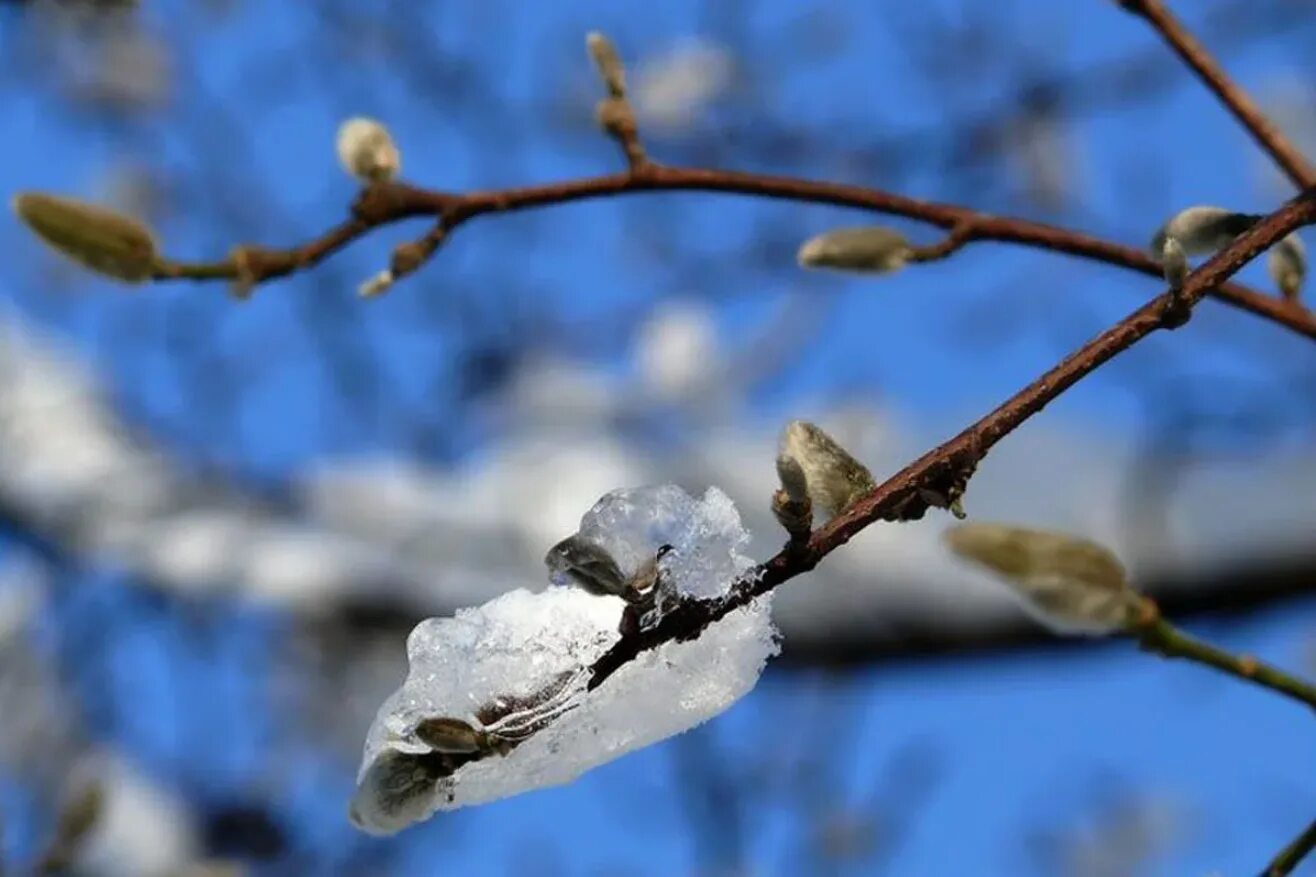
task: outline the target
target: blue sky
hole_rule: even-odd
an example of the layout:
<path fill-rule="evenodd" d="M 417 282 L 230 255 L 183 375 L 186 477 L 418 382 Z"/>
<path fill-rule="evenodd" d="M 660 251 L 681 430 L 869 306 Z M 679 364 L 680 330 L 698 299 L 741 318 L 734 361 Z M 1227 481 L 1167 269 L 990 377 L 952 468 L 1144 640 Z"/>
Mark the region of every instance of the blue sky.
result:
<path fill-rule="evenodd" d="M 714 299 L 720 338 L 734 348 L 792 294 L 816 299 L 820 335 L 746 402 L 743 417 L 774 423 L 821 398 L 854 395 L 890 406 L 933 438 L 963 425 L 1157 290 L 1147 279 L 1046 254 L 979 244 L 951 261 L 875 282 L 797 273 L 789 248 L 771 271 L 727 267 L 768 225 L 802 238 L 858 216 L 833 209 L 687 195 L 576 205 L 464 226 L 427 269 L 379 302 L 356 301 L 355 285 L 381 267 L 391 246 L 424 225 L 382 232 L 310 275 L 272 285 L 239 307 L 214 287 L 170 286 L 127 294 L 93 283 L 49 297 L 49 265 L 12 223 L 0 223 L 5 310 L 49 327 L 102 370 L 124 407 L 183 454 L 274 483 L 322 456 L 385 452 L 424 455 L 441 466 L 469 463 L 499 440 L 499 420 L 451 391 L 463 353 L 482 336 L 550 314 L 569 331 L 531 336 L 537 345 L 613 373 L 627 369 L 631 322 L 608 321 L 615 334 L 590 332 L 586 321 L 678 293 Z M 686 1 L 637 7 L 591 2 L 565 8 L 500 2 L 425 8 L 414 23 L 418 42 L 471 64 L 488 102 L 408 86 L 402 59 L 371 50 L 370 36 L 305 49 L 311 13 L 292 4 L 241 3 L 225 18 L 167 1 L 146 12 L 151 30 L 188 48 L 174 101 L 162 114 L 125 125 L 70 106 L 16 54 L 1 64 L 6 142 L 0 188 L 91 193 L 108 168 L 127 159 L 161 167 L 182 190 L 180 208 L 158 225 L 169 252 L 213 256 L 239 240 L 292 242 L 339 219 L 353 186 L 334 164 L 332 133 L 343 116 L 363 112 L 388 120 L 403 150 L 406 178 L 459 191 L 611 171 L 619 159 L 581 120 L 594 99 L 581 39 L 593 27 L 612 33 L 628 57 L 645 57 L 688 35 L 719 39 L 718 14 Z M 922 740 L 934 744 L 942 769 L 889 871 L 893 874 L 1028 874 L 1027 831 L 1083 814 L 1102 778 L 1166 796 L 1185 812 L 1191 829 L 1153 875 L 1251 874 L 1316 812 L 1316 739 L 1302 710 L 1192 667 L 1168 664 L 1116 644 L 1080 654 L 1045 654 L 847 673 L 829 692 L 859 724 L 840 759 L 843 792 L 862 800 L 880 767 Z M 74 675 L 105 737 L 199 801 L 213 801 L 261 786 L 264 748 L 280 736 L 276 694 L 266 684 L 283 621 L 244 608 L 225 612 L 198 638 L 191 619 L 160 608 L 111 572 L 67 590 L 44 635 L 50 644 L 94 619 L 109 632 L 96 673 Z M 682 874 L 694 866 L 688 823 L 678 813 L 673 746 L 664 744 L 591 773 L 576 784 L 446 816 L 387 843 L 401 855 L 397 873 L 501 874 L 530 854 L 551 874 Z M 1160 97 L 1075 119 L 1077 209 L 1051 216 L 1000 190 L 973 207 L 1050 218 L 1139 244 L 1174 209 L 1200 202 L 1262 211 L 1279 200 L 1248 140 L 1185 72 L 1170 66 L 1176 85 Z M 838 142 L 929 130 L 1001 99 L 997 62 L 985 60 L 982 80 L 938 92 L 914 78 L 885 4 L 837 6 L 844 33 L 811 54 L 792 40 L 827 16 L 808 16 L 809 3 L 776 0 L 745 7 L 743 75 L 774 119 Z M 1143 425 L 1134 385 L 1187 379 L 1309 386 L 1316 364 L 1310 345 L 1248 316 L 1209 304 L 1185 330 L 1153 339 L 1045 413 L 1096 435 L 1123 435 Z M 1109 4 L 1018 2 L 1018 63 L 1076 70 L 1153 44 L 1144 27 Z M 360 843 L 343 818 L 351 776 L 326 754 L 305 750 L 277 803 L 299 842 L 333 860 Z M 732 764 L 745 764 L 811 682 L 806 673 L 777 672 L 705 734 Z M 1225 644 L 1308 670 L 1316 607 L 1310 601 L 1202 632 Z M 1229 67 L 1257 88 L 1313 74 L 1299 66 L 1304 29 L 1230 53 Z M 338 402 L 317 343 L 324 338 L 375 363 L 362 408 Z M 241 366 L 239 402 L 220 410 L 181 361 L 207 346 Z M 782 873 L 789 815 L 763 808 L 749 817 L 751 859 L 763 873 Z M 890 179 L 854 179 L 926 198 L 972 199 L 935 175 L 913 173 Z M 679 279 L 633 241 L 641 230 L 694 255 Z M 1000 330 L 987 340 L 963 341 L 952 316 L 965 312 Z M 847 177 L 830 152 L 817 163 L 754 169 Z M 411 444 L 417 411 L 443 435 L 420 452 Z M 0 13 L 3 45 L 24 39 L 22 17 Z M 342 318 L 324 337 L 301 329 L 316 311 Z M 953 21 L 965 11 L 950 1 L 935 6 Z M 1310 453 L 1310 427 L 1293 441 Z M 197 426 L 219 410 L 219 429 Z M 1256 265 L 1243 276 L 1264 286 Z"/>

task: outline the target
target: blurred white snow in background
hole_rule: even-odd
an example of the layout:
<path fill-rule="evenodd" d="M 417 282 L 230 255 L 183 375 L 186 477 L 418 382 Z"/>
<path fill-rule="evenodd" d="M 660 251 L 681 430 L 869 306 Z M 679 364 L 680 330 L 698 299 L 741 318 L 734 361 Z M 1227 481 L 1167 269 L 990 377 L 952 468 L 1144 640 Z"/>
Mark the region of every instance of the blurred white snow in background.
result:
<path fill-rule="evenodd" d="M 745 553 L 763 560 L 784 540 L 768 511 L 779 424 L 749 416 L 726 385 L 730 359 L 705 340 L 715 336 L 708 313 L 685 304 L 657 312 L 654 325 L 639 334 L 636 377 L 608 377 L 580 362 L 537 362 L 526 368 L 505 396 L 514 428 L 467 469 L 443 470 L 388 456 L 320 461 L 296 478 L 288 505 L 275 506 L 193 473 L 120 422 L 93 376 L 56 343 L 12 319 L 0 336 L 0 502 L 32 516 L 27 523 L 57 535 L 61 544 L 144 575 L 156 586 L 189 594 L 234 594 L 312 616 L 332 612 L 344 601 L 371 601 L 404 607 L 420 618 L 474 605 L 517 587 L 542 588 L 542 559 L 547 548 L 575 529 L 580 513 L 613 487 L 671 482 L 695 492 L 715 483 L 734 501 L 752 537 Z M 1153 517 L 1163 525 L 1153 533 L 1126 495 L 1134 448 L 1102 435 L 1098 440 L 1042 417 L 994 448 L 970 484 L 965 503 L 970 516 L 1068 530 L 1106 543 L 1117 549 L 1135 574 L 1205 571 L 1239 556 L 1273 557 L 1308 552 L 1315 513 L 1316 458 L 1295 452 L 1194 468 Z M 814 571 L 809 587 L 785 587 L 777 599 L 777 621 L 789 639 L 895 636 L 907 622 L 948 630 L 1017 623 L 1020 611 L 996 583 L 951 561 L 937 539 L 948 519 L 933 511 L 924 521 L 873 526 Z M 854 406 L 822 411 L 803 405 L 791 412 L 826 427 L 882 479 L 943 436 L 910 435 L 890 412 Z M 617 424 L 640 409 L 677 421 L 692 411 L 697 437 L 670 447 L 639 444 Z"/>
<path fill-rule="evenodd" d="M 189 806 L 180 798 L 121 758 L 108 753 L 95 759 L 95 774 L 105 795 L 99 817 L 79 851 L 76 862 L 84 872 L 109 877 L 169 877 L 188 873 L 200 854 L 201 840 Z"/>
<path fill-rule="evenodd" d="M 688 127 L 716 100 L 726 94 L 735 79 L 735 58 L 727 48 L 705 39 L 687 39 L 673 44 L 663 53 L 641 59 L 635 69 L 629 91 L 642 130 L 656 129 L 659 135 Z"/>

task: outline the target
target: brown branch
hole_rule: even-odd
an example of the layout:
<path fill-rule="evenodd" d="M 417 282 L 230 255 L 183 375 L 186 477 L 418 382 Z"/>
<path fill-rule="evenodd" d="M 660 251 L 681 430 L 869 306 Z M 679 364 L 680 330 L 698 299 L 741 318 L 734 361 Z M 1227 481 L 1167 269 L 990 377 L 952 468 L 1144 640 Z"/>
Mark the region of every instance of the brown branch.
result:
<path fill-rule="evenodd" d="M 1316 848 L 1316 820 L 1313 820 L 1299 836 L 1290 844 L 1280 851 L 1261 873 L 1260 877 L 1285 877 L 1293 872 L 1303 859 Z"/>
<path fill-rule="evenodd" d="M 683 641 L 697 637 L 705 628 L 784 582 L 814 568 L 827 555 L 877 520 L 899 521 L 917 519 L 927 510 L 926 493 L 950 495 L 986 455 L 991 447 L 1088 374 L 1159 329 L 1178 326 L 1180 307 L 1191 308 L 1252 258 L 1300 226 L 1316 222 L 1316 190 L 1299 196 L 1240 236 L 1188 277 L 1180 290 L 1160 295 L 1093 339 L 951 440 L 928 452 L 885 481 L 813 535 L 806 547 L 782 551 L 735 582 L 724 597 L 688 602 L 676 608 L 653 627 L 621 639 L 591 666 L 590 689 L 602 684 L 611 674 L 641 653 L 670 641 Z"/>
<path fill-rule="evenodd" d="M 1206 86 L 1250 133 L 1256 142 L 1265 149 L 1294 184 L 1302 190 L 1316 185 L 1316 172 L 1304 156 L 1273 122 L 1268 119 L 1243 89 L 1233 82 L 1203 45 L 1197 41 L 1169 11 L 1161 0 L 1118 0 L 1125 9 L 1145 19 L 1160 35 L 1166 43 L 1197 75 Z"/>
<path fill-rule="evenodd" d="M 950 204 L 920 200 L 880 190 L 809 180 L 717 170 L 648 165 L 634 171 L 528 187 L 460 194 L 443 193 L 398 183 L 378 183 L 363 191 L 353 206 L 353 218 L 310 242 L 284 250 L 247 247 L 249 279 L 258 283 L 311 267 L 377 227 L 417 216 L 439 216 L 448 232 L 467 220 L 486 214 L 531 209 L 582 200 L 661 191 L 707 191 L 856 208 L 912 219 L 952 231 L 956 247 L 975 241 L 999 241 L 1065 254 L 1128 269 L 1161 280 L 1161 266 L 1144 251 L 1077 232 L 1023 219 L 997 216 Z M 1208 291 L 1212 297 L 1316 340 L 1316 315 L 1292 303 L 1234 284 L 1222 284 Z M 166 263 L 156 271 L 156 280 L 192 280 L 239 279 L 238 266 L 229 260 L 217 263 Z"/>

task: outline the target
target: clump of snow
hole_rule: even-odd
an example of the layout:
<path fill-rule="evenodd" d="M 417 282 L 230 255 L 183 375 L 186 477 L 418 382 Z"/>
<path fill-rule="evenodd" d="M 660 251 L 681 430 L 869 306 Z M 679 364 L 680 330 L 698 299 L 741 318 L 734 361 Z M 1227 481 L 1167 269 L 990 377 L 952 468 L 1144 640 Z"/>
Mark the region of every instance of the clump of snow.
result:
<path fill-rule="evenodd" d="M 674 484 L 609 492 L 581 520 L 578 536 L 610 553 L 625 576 L 630 577 L 665 544 L 674 549 L 664 557 L 662 565 L 668 582 L 681 594 L 701 598 L 722 594 L 728 584 L 754 562 L 741 553 L 749 539 L 731 499 L 716 487 L 709 488 L 698 501 Z"/>
<path fill-rule="evenodd" d="M 369 734 L 351 815 L 358 827 L 373 833 L 393 833 L 440 810 L 471 805 L 570 781 L 591 768 L 695 726 L 726 709 L 754 686 L 767 659 L 778 651 L 768 596 L 724 618 L 691 642 L 666 644 L 626 664 L 592 692 L 585 691 L 590 665 L 616 643 L 624 602 L 617 597 L 593 595 L 574 587 L 552 587 L 538 593 L 517 589 L 478 607 L 458 611 L 454 617 L 430 619 L 417 626 L 407 641 L 410 671 L 406 682 L 381 708 Z M 633 570 L 663 544 L 674 546 L 669 574 L 680 592 L 704 597 L 722 593 L 751 562 L 738 552 L 748 538 L 728 497 L 714 488 L 698 500 L 671 485 L 612 491 L 583 517 L 579 534 L 613 553 L 624 571 Z M 455 758 L 433 751 L 415 732 L 420 721 L 436 718 L 457 719 L 500 743 L 515 742 L 505 755 L 486 744 L 476 756 Z"/>

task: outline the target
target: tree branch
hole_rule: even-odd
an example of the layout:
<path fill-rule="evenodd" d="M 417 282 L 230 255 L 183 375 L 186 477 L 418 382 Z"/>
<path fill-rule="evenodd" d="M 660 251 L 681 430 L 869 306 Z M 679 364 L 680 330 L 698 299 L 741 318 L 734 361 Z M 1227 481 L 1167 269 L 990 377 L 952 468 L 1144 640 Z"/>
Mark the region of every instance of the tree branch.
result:
<path fill-rule="evenodd" d="M 1202 44 L 1197 41 L 1169 11 L 1161 0 L 1118 0 L 1125 9 L 1145 19 L 1159 34 L 1166 43 L 1197 75 L 1206 86 L 1250 133 L 1256 142 L 1264 148 L 1294 184 L 1302 190 L 1316 185 L 1316 172 L 1303 155 L 1275 124 L 1266 117 L 1243 89 L 1232 81 Z"/>
<path fill-rule="evenodd" d="M 1262 872 L 1260 877 L 1285 877 L 1293 872 L 1303 859 L 1316 848 L 1316 820 L 1313 820 L 1295 840 L 1278 853 Z"/>
<path fill-rule="evenodd" d="M 156 272 L 155 280 L 186 279 L 204 281 L 223 279 L 255 283 L 278 278 L 315 265 L 377 227 L 417 216 L 437 216 L 444 231 L 449 233 L 465 221 L 487 214 L 524 210 L 582 200 L 661 191 L 707 191 L 856 208 L 911 219 L 953 231 L 957 247 L 976 241 L 999 241 L 1065 254 L 1127 269 L 1160 279 L 1162 267 L 1144 251 L 1089 235 L 1023 219 L 997 216 L 950 204 L 920 200 L 880 190 L 810 180 L 707 169 L 648 165 L 633 171 L 542 185 L 462 194 L 445 193 L 392 182 L 375 184 L 362 192 L 353 205 L 353 217 L 306 244 L 281 250 L 250 246 L 240 248 L 244 256 L 242 272 L 233 259 L 215 263 L 163 263 Z M 1269 320 L 1316 340 L 1316 314 L 1290 302 L 1234 284 L 1221 284 L 1209 290 L 1209 294 L 1232 306 Z"/>
<path fill-rule="evenodd" d="M 1112 326 L 946 443 L 928 452 L 886 480 L 814 534 L 806 547 L 785 549 L 735 582 L 722 598 L 689 601 L 672 611 L 653 627 L 622 638 L 591 667 L 590 689 L 598 686 L 614 672 L 641 653 L 669 641 L 694 639 L 708 626 L 788 580 L 814 568 L 827 555 L 877 520 L 900 521 L 918 519 L 928 510 L 927 495 L 953 496 L 960 492 L 974 469 L 996 443 L 1098 367 L 1159 329 L 1176 327 L 1194 305 L 1251 259 L 1300 226 L 1316 222 L 1316 194 L 1315 190 L 1302 194 L 1256 224 L 1187 277 L 1178 292 L 1167 291 Z"/>

